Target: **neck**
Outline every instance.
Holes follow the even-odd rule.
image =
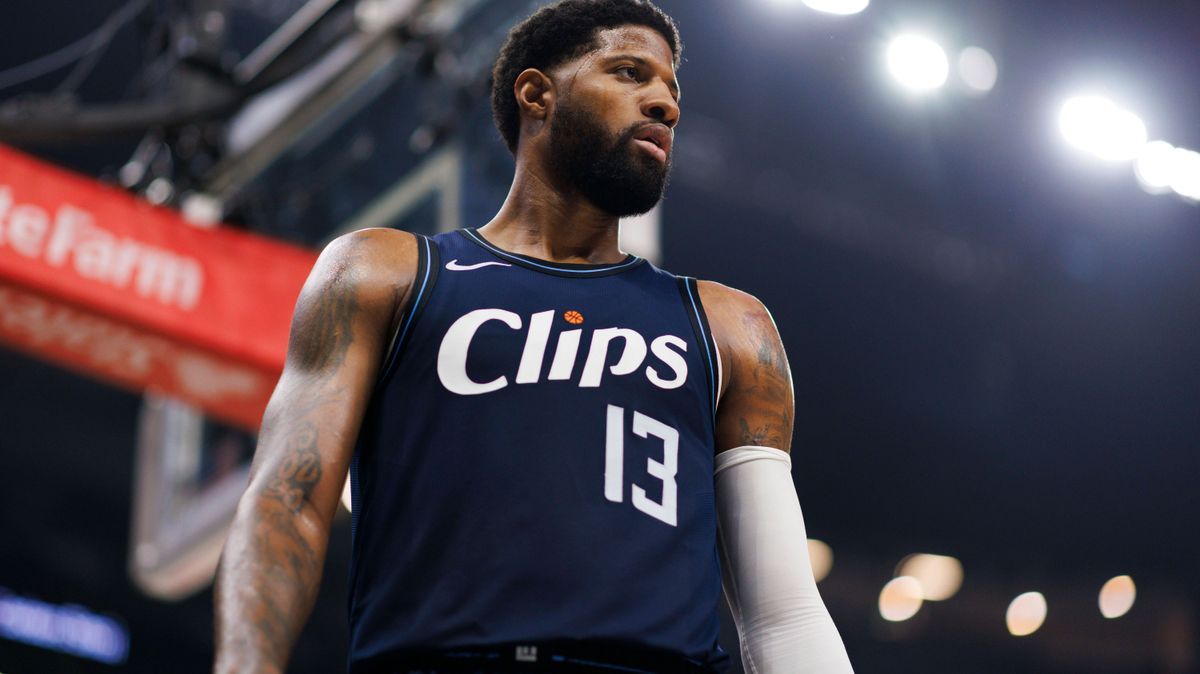
[[[618,263],[626,257],[619,247],[619,218],[598,209],[577,190],[556,183],[543,165],[528,158],[525,153],[519,153],[515,177],[504,204],[494,218],[478,231],[492,243],[505,250],[554,262],[604,264]]]

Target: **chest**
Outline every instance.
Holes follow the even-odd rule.
[[[513,387],[529,387],[561,389],[642,388],[660,391],[678,390],[701,375],[691,325],[678,297],[628,283],[577,282],[569,283],[506,282],[502,279],[486,288],[460,281],[443,287],[432,303],[425,342],[430,347],[426,357],[436,361],[437,380],[447,392],[457,395],[483,395]]]

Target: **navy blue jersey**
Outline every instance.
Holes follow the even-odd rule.
[[[635,256],[607,265],[557,264],[502,251],[470,228],[419,240],[420,260],[409,306],[401,318],[362,428],[351,468],[354,531],[351,570],[351,672],[367,671],[368,664],[410,651],[543,641],[620,642],[673,652],[710,667],[727,660],[717,643],[720,572],[717,554],[713,476],[716,357],[694,280],[672,275]]]

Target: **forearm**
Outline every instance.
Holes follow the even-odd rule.
[[[758,447],[741,447],[718,455],[716,485],[718,524],[725,592],[739,632],[746,672],[769,674],[779,673],[848,674],[853,671],[837,630],[818,592],[808,556],[804,521],[791,479],[788,455],[780,450]]]
[[[327,544],[327,534],[310,508],[302,504],[290,505],[269,494],[253,494],[248,492],[237,514],[224,550],[218,573],[216,592],[216,674],[279,674],[284,671],[291,649],[311,611],[319,586]]]

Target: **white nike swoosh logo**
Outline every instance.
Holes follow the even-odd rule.
[[[457,259],[449,261],[445,266],[446,269],[452,271],[469,271],[492,265],[507,267],[511,267],[511,264],[490,261],[469,265],[459,265]]]

